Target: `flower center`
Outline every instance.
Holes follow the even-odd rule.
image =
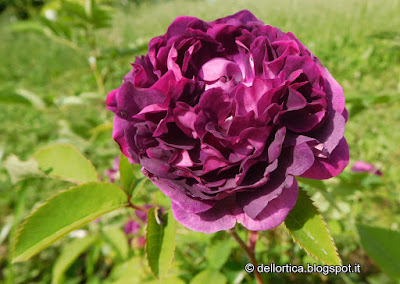
[[[252,86],[255,77],[254,66],[254,62],[253,58],[250,53],[246,52],[241,52],[234,56],[234,61],[229,60],[225,58],[214,58],[206,62],[201,68],[199,72],[199,78],[206,83],[206,90],[219,87],[224,90],[229,91],[239,84],[241,83],[247,86]]]

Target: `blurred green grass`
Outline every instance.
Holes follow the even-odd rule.
[[[400,1],[394,0],[363,1],[359,0],[341,0],[333,1],[313,0],[297,1],[293,0],[241,1],[173,1],[132,5],[116,4],[112,27],[98,32],[100,48],[135,48],[139,52],[115,56],[110,60],[99,60],[100,67],[107,69],[105,85],[107,92],[119,86],[122,78],[130,69],[135,56],[146,52],[145,44],[153,37],[164,34],[168,25],[179,15],[191,15],[206,20],[211,20],[231,14],[243,9],[248,9],[267,24],[281,28],[285,32],[293,32],[321,61],[343,87],[350,115],[346,130],[346,137],[350,147],[351,162],[345,172],[349,172],[353,161],[360,160],[375,164],[384,173],[383,182],[376,192],[363,192],[363,202],[357,203],[348,214],[360,216],[372,224],[398,229],[400,225],[400,173],[400,58],[399,39],[395,37],[382,37],[383,34],[397,34],[400,29]],[[96,91],[96,84],[86,58],[67,47],[52,41],[42,35],[11,32],[8,27],[12,19],[7,13],[0,15],[0,90],[10,89],[24,89],[38,95],[46,104],[45,110],[25,105],[0,105],[0,153],[0,162],[12,153],[27,159],[38,147],[56,140],[75,141],[101,172],[111,166],[113,157],[119,152],[108,131],[102,140],[89,147],[83,145],[92,129],[112,119],[112,114],[104,109],[105,98],[83,105],[60,106],[53,103],[58,99],[71,96],[78,97],[83,93]],[[17,198],[15,186],[11,184],[5,169],[0,167],[0,216],[10,216]],[[30,208],[45,196],[49,196],[58,184],[35,181],[30,186],[26,207]],[[355,232],[332,231],[340,250],[350,253],[355,245],[345,243],[347,237]],[[59,121],[67,121],[70,129],[63,128]],[[334,187],[339,181],[333,180],[330,184]],[[5,217],[0,217],[0,224],[5,223]]]

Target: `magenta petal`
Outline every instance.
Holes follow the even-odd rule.
[[[236,216],[237,221],[249,230],[256,231],[262,231],[271,229],[281,224],[286,218],[291,209],[293,208],[296,203],[298,192],[298,185],[296,180],[294,178],[293,184],[287,188],[283,188],[281,194],[276,198],[269,202],[265,208],[260,212],[256,218],[251,218],[244,212]]]
[[[287,168],[287,173],[296,176],[298,176],[302,174],[311,167],[314,163],[314,155],[307,143],[303,143],[298,145],[297,145],[293,148],[289,157],[284,155],[283,156],[285,159],[284,163],[289,162],[290,164]]]
[[[331,111],[323,127],[312,132],[310,137],[315,137],[318,141],[324,144],[324,148],[330,153],[334,150],[342,139],[344,135],[345,127],[345,118],[339,113],[335,111]]]
[[[129,122],[123,119],[116,115],[114,118],[114,123],[113,121],[114,126],[112,135],[114,140],[117,142],[122,152],[125,156],[130,157],[129,153],[128,152],[128,145],[124,135],[126,127],[128,127]]]
[[[342,138],[337,147],[333,151],[328,158],[323,158],[315,157],[315,161],[312,167],[311,167],[304,173],[300,176],[302,177],[314,179],[327,179],[339,175],[349,163],[349,148],[345,138]]]
[[[338,84],[338,83],[332,76],[328,70],[324,67],[321,67],[322,71],[325,77],[327,83],[328,93],[331,98],[332,102],[332,108],[341,114],[344,115],[345,111],[345,101],[342,87]]]
[[[106,102],[107,107],[106,108],[114,112],[116,111],[117,103],[116,98],[116,94],[118,91],[118,89],[115,89],[110,92],[107,97]]]
[[[286,183],[292,183],[293,178],[294,177],[290,176],[286,178],[284,175],[273,178],[264,185],[260,187],[255,190],[242,192],[237,193],[237,201],[247,216],[253,219],[257,217],[260,213],[268,204],[272,200],[276,198],[281,194],[282,190],[286,185]]]
[[[367,163],[363,161],[356,161],[353,166],[351,170],[352,171],[361,173],[366,172],[380,176],[382,176],[383,175],[381,171],[379,170],[372,164]]]
[[[174,202],[171,202],[171,208],[173,213],[176,220],[181,223],[188,228],[194,231],[206,233],[213,233],[218,231],[231,229],[235,226],[236,222],[234,211],[238,211],[237,205],[235,204],[234,195],[221,201],[208,211],[197,213],[188,212]]]
[[[150,179],[153,183],[155,185],[166,195],[170,197],[171,201],[184,210],[188,212],[194,213],[198,213],[206,211],[213,207],[217,201],[211,200],[202,200],[191,197],[184,193],[184,189],[179,185],[174,184],[172,180],[158,179],[150,177]]]
[[[135,234],[139,231],[140,227],[140,225],[135,221],[131,220],[126,223],[124,227],[124,233],[127,235],[131,234]]]
[[[179,16],[174,20],[168,28],[166,36],[169,37],[177,36],[183,34],[190,23],[197,21],[198,21],[198,19],[194,17],[186,16]]]
[[[242,74],[240,69],[238,65],[234,62],[227,60],[223,58],[214,58],[202,66],[199,72],[199,75],[203,80],[211,82],[215,81],[223,77],[227,80],[232,77],[236,82],[240,82],[242,79]]]

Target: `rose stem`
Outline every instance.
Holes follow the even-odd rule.
[[[132,204],[128,199],[128,205],[127,203],[126,207],[130,207],[136,210],[142,211],[147,213],[149,210],[149,208],[144,207]]]
[[[255,267],[254,274],[258,284],[263,284],[263,281],[261,275],[258,273],[257,268],[258,265],[255,256],[254,252],[247,246],[239,236],[236,231],[235,228],[231,228],[233,229],[228,230],[228,232],[240,246],[246,253],[250,259],[250,260],[254,266]]]

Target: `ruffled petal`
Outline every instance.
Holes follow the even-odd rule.
[[[337,146],[329,156],[328,158],[322,158],[316,157],[313,165],[305,172],[301,176],[301,177],[313,179],[327,179],[339,175],[349,163],[349,148],[345,138],[342,138]]]
[[[237,222],[241,223],[245,227],[249,230],[256,231],[263,231],[271,229],[276,227],[280,225],[286,218],[291,209],[293,208],[296,203],[298,192],[298,185],[295,178],[291,186],[283,188],[281,194],[271,201],[268,204],[257,216],[255,219],[251,218],[244,212],[236,216]]]
[[[174,202],[171,202],[171,208],[173,213],[176,220],[188,228],[194,231],[206,233],[214,233],[218,231],[224,230],[228,230],[234,227],[236,223],[235,211],[238,211],[234,196],[231,196],[221,201],[216,205],[209,210],[204,212],[198,213],[187,212]]]

